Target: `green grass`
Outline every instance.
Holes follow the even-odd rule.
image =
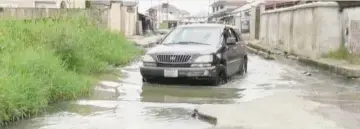
[[[102,73],[108,69],[110,65],[119,66],[127,64],[135,57],[142,53],[122,35],[113,33],[96,27],[85,17],[69,17],[58,20],[36,20],[26,21],[0,20],[0,113],[0,127],[3,121],[11,121],[16,120],[21,117],[36,114],[51,103],[68,100],[90,95],[93,89],[93,85],[96,80],[91,76]]]
[[[329,52],[329,53],[324,56],[324,57],[334,59],[340,60],[344,60],[352,64],[360,64],[360,57],[356,55],[350,53],[347,48],[343,45],[341,45],[337,50]]]

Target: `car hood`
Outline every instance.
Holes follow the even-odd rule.
[[[191,44],[172,44],[168,45],[159,45],[151,49],[146,53],[149,54],[208,54],[215,53],[217,50],[219,48],[213,45],[192,44]]]

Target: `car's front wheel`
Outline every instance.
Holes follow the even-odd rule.
[[[220,65],[220,67],[218,69],[219,72],[218,73],[216,76],[210,78],[210,85],[214,86],[218,86],[222,84],[223,82],[226,83],[228,79],[227,75],[226,74],[226,69],[224,65]]]
[[[143,82],[150,83],[154,83],[155,82],[155,78],[154,78],[143,76],[142,79]]]
[[[221,78],[218,76],[214,77],[213,76],[210,80],[210,85],[213,86],[219,86],[221,82]]]
[[[243,75],[243,74],[247,73],[247,62],[248,64],[247,58],[244,58],[242,62],[239,67],[239,74]]]

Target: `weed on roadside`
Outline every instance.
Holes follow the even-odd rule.
[[[328,54],[324,55],[325,58],[329,58],[333,59],[342,60],[346,61],[352,64],[360,64],[360,56],[352,54],[351,54],[345,46],[346,45],[341,45],[337,50],[329,52]]]
[[[30,114],[35,114],[52,103],[67,100],[75,99],[84,96],[90,95],[93,88],[94,80],[91,75],[102,73],[107,70],[109,65],[124,65],[128,63],[135,57],[142,53],[141,51],[127,40],[125,36],[107,31],[96,27],[85,17],[68,17],[63,19],[53,20],[34,20],[22,21],[6,20],[0,21],[0,113],[0,121],[11,121]]]

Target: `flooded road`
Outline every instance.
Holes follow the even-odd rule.
[[[279,61],[269,60],[265,60],[260,57],[252,54],[249,58],[249,65],[248,74],[243,76],[235,76],[228,83],[218,87],[205,86],[199,85],[202,82],[167,80],[159,84],[143,84],[141,80],[141,76],[139,72],[139,63],[135,63],[123,68],[117,70],[123,74],[119,79],[103,81],[96,87],[94,95],[90,98],[69,102],[60,103],[55,105],[48,109],[46,114],[37,117],[32,119],[20,121],[11,125],[6,129],[169,129],[204,129],[215,128],[211,124],[191,118],[191,113],[195,107],[201,104],[235,104],[262,98],[276,94],[280,92],[293,92],[307,100],[310,101],[334,105],[347,112],[352,114],[352,118],[346,118],[350,115],[344,115],[340,113],[330,114],[331,110],[318,111],[329,117],[341,120],[350,120],[352,126],[346,126],[350,129],[360,127],[360,114],[360,85],[355,80],[347,80],[339,76],[334,75],[301,65],[294,61],[284,60]]]

